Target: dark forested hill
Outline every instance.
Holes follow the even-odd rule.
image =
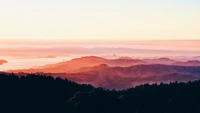
[[[58,78],[54,79],[53,77],[48,76],[32,75],[22,76],[18,77],[13,74],[8,74],[0,73],[0,113],[200,113],[200,81],[191,82],[185,83],[178,83],[162,84],[158,85],[156,84],[150,85],[146,84],[133,88],[121,91],[108,90],[101,88],[95,88],[90,85],[79,85],[66,79],[65,80]]]

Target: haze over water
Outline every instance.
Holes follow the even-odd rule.
[[[196,0],[124,0],[55,0],[1,0],[0,3],[0,58],[9,62],[0,66],[0,70],[20,68],[27,68],[52,63],[60,62],[71,59],[75,57],[95,55],[112,58],[113,53],[119,56],[127,56],[135,58],[146,57],[177,57],[181,60],[185,60],[185,57],[189,57],[200,56],[200,21],[200,2]]]
[[[6,60],[9,62],[0,66],[0,70],[19,69],[29,68],[37,66],[42,66],[48,64],[54,64],[60,62],[66,61],[75,58],[83,56],[98,56],[106,58],[117,58],[121,57],[126,56],[134,58],[151,58],[166,57],[184,61],[189,60],[200,60],[198,56],[200,56],[200,41],[196,40],[166,40],[132,41],[97,41],[87,41],[83,42],[69,41],[52,42],[50,41],[42,42],[34,41],[26,43],[21,44],[17,42],[6,41],[0,44],[0,59]]]

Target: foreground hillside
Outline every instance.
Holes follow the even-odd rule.
[[[155,85],[157,84],[149,85],[142,85],[135,88],[128,89],[123,91],[107,90],[100,88],[95,88],[89,85],[79,85],[73,82],[67,80],[63,80],[59,78],[54,79],[54,78],[47,76],[39,76],[31,75],[18,77],[13,74],[7,75],[1,72],[0,77],[0,103],[1,107],[0,112],[3,113],[68,113],[200,113],[200,81],[191,82],[187,83],[175,83],[165,84]]]

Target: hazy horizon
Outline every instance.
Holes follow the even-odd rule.
[[[30,66],[34,66],[51,63],[60,62],[66,59],[83,56],[88,56],[92,55],[97,56],[111,55],[115,54],[120,56],[139,57],[145,57],[149,58],[154,57],[191,57],[200,56],[200,21],[199,23],[200,17],[200,2],[196,0],[187,0],[183,1],[179,0],[169,0],[165,1],[157,0],[88,0],[83,1],[81,0],[24,0],[8,0],[4,1],[0,1],[0,12],[1,16],[0,21],[0,60],[8,60],[9,63],[1,65],[0,69],[7,65],[17,67],[26,67],[24,62],[29,62]],[[33,65],[31,60],[35,61]]]
[[[87,40],[121,40],[119,39],[128,40],[152,40],[193,39],[200,40],[200,21],[199,23],[200,17],[199,15],[200,11],[200,2],[197,0],[166,0],[164,1],[158,0],[91,0],[53,0],[8,0],[4,1],[0,1],[0,12],[1,16],[0,23],[0,39],[12,40],[13,41],[40,40],[44,39],[45,40],[76,40],[80,42]]]

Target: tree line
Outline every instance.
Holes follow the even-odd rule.
[[[17,76],[14,74],[10,74],[0,73],[0,113],[200,113],[200,81],[189,82],[187,83],[178,82],[167,84],[154,84],[150,85],[146,84],[125,90],[118,91],[114,90],[110,90],[102,88],[95,88],[90,85],[81,85],[66,79],[56,78],[49,76],[30,74],[26,76]]]

